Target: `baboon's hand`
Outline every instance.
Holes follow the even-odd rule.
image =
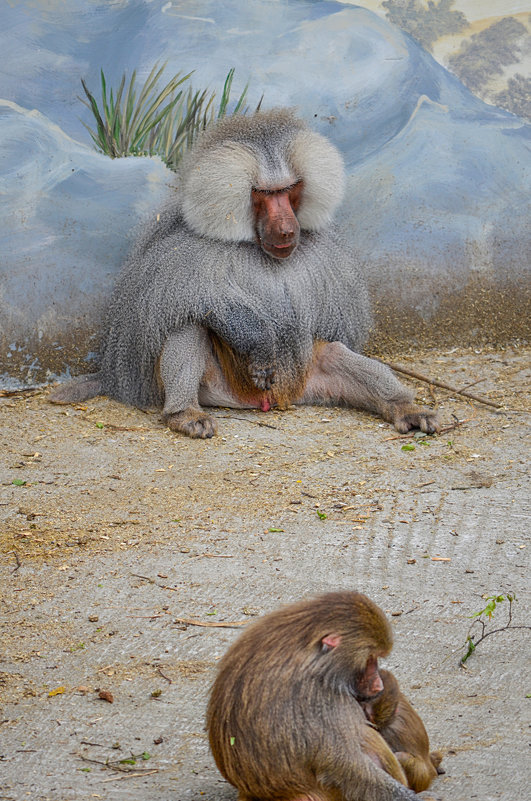
[[[200,438],[205,439],[212,438],[217,432],[217,423],[211,416],[198,409],[189,409],[169,415],[164,420],[170,429],[184,434],[192,438]]]
[[[401,433],[406,433],[413,429],[419,429],[423,432],[429,434],[439,432],[440,426],[436,410],[420,407],[410,403],[405,404],[397,404],[393,412],[392,421],[396,429]]]
[[[273,367],[260,368],[260,367],[251,365],[249,372],[252,380],[256,387],[261,390],[270,390],[275,382],[275,371]]]

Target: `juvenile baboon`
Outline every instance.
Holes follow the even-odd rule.
[[[383,739],[367,722],[361,705],[384,689],[378,670],[378,658],[388,654],[392,646],[391,627],[382,610],[362,593],[343,591],[288,606],[263,617],[243,633],[223,657],[210,696],[207,712],[207,727],[211,749],[220,773],[239,790],[239,801],[396,801],[418,798],[407,786],[407,780],[396,758]]]
[[[440,767],[443,755],[438,751],[430,752],[428,735],[421,718],[401,691],[394,675],[383,668],[380,673],[384,688],[381,694],[372,700],[361,703],[368,720],[373,724],[392,750],[400,763],[406,775],[409,787],[418,793],[428,788],[432,781],[440,773],[445,773]]]
[[[160,406],[168,427],[194,437],[207,438],[216,433],[216,421],[200,407],[284,408],[291,404],[344,404],[377,412],[403,433],[415,426],[432,433],[438,426],[435,412],[414,405],[412,393],[402,386],[387,367],[358,353],[366,340],[370,319],[367,289],[353,253],[330,220],[343,195],[344,173],[341,156],[329,141],[310,130],[287,109],[226,118],[202,136],[183,162],[173,204],[160,213],[137,244],[119,278],[108,311],[102,345],[100,371],[58,388],[50,398],[55,402],[81,401],[100,393],[139,407]]]

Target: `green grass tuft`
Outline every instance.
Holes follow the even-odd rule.
[[[226,77],[218,108],[215,104],[216,92],[207,90],[194,90],[190,82],[191,72],[185,75],[178,73],[160,89],[159,85],[165,68],[155,64],[143,85],[139,88],[136,82],[136,70],[127,82],[125,72],[117,89],[108,89],[104,73],[101,69],[101,99],[100,106],[83,79],[82,84],[87,99],[79,98],[93,113],[96,124],[95,130],[86,125],[97,150],[113,158],[132,156],[158,155],[170,169],[175,170],[184,154],[194,142],[198,134],[218,119],[227,115],[230,102],[231,89],[235,70],[231,68]],[[249,110],[245,104],[248,88],[247,84],[236,102],[232,114],[244,114]],[[256,110],[260,109],[261,99]]]

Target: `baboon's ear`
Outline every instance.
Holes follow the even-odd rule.
[[[322,638],[321,643],[322,651],[326,653],[339,645],[342,639],[341,635],[333,634],[329,634]]]

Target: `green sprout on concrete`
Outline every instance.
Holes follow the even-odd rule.
[[[226,76],[219,103],[216,107],[216,91],[195,90],[190,83],[192,72],[186,74],[178,73],[162,86],[161,81],[166,65],[159,67],[157,62],[142,86],[137,86],[136,70],[128,80],[124,73],[117,88],[108,88],[105,73],[101,69],[101,99],[99,103],[84,81],[82,85],[87,99],[79,98],[92,111],[96,124],[95,130],[86,125],[96,149],[112,158],[131,156],[148,156],[157,155],[174,171],[183,155],[193,143],[199,133],[217,120],[228,114],[235,69],[231,68]],[[248,108],[245,104],[248,87],[247,83],[235,104],[231,114],[247,113]],[[261,99],[256,110],[261,107]]]
[[[531,626],[523,625],[513,625],[512,621],[513,603],[517,601],[516,595],[512,593],[488,596],[484,599],[488,602],[484,608],[470,616],[473,620],[468,632],[464,646],[467,650],[461,659],[459,664],[464,667],[467,660],[471,656],[482,641],[493,634],[515,629],[527,629],[531,630]],[[506,601],[509,603],[508,610],[508,619],[506,624],[500,628],[488,630],[488,626],[498,606]],[[481,628],[478,636],[471,631],[477,623]]]

